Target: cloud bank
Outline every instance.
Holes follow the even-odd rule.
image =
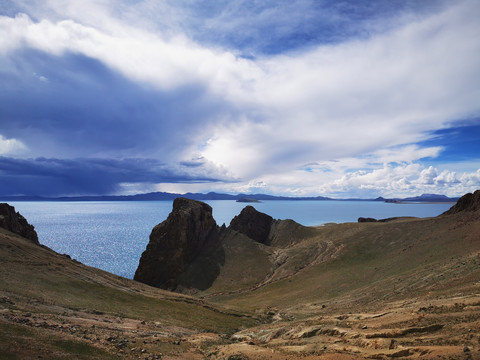
[[[442,169],[442,154],[460,144],[425,146],[439,131],[460,125],[479,126],[480,74],[480,6],[476,1],[436,2],[421,6],[411,2],[381,2],[376,9],[364,4],[302,1],[256,4],[247,2],[219,5],[142,1],[131,7],[126,1],[115,7],[113,2],[77,2],[50,0],[41,5],[28,1],[16,2],[0,19],[0,65],[2,120],[0,126],[0,154],[11,156],[27,151],[27,156],[59,160],[61,168],[72,159],[109,159],[137,169],[125,158],[152,159],[168,167],[170,175],[142,179],[127,171],[123,177],[112,177],[103,187],[72,182],[72,187],[59,187],[64,192],[107,192],[118,191],[123,183],[147,183],[159,189],[187,178],[201,180],[200,189],[233,191],[253,190],[282,194],[331,195],[339,194],[357,196],[415,194],[424,191],[457,194],[479,187],[477,166],[461,172]],[[16,173],[4,166],[1,176],[26,179],[34,174]],[[466,155],[470,164],[477,162],[480,157],[474,152]],[[15,191],[13,179],[8,192]],[[205,174],[194,173],[201,167]]]
[[[196,163],[192,172],[192,164],[184,164],[168,165],[155,159],[124,159],[120,160],[95,158],[58,159],[54,158],[17,159],[0,156],[0,178],[3,194],[24,195],[38,195],[55,196],[61,194],[79,195],[90,194],[100,195],[113,193],[127,189],[130,183],[142,184],[141,188],[147,191],[153,189],[155,183],[209,183],[229,180],[204,163]]]

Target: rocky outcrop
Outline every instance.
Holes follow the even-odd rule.
[[[474,212],[480,210],[480,190],[476,190],[474,193],[470,193],[466,194],[459,199],[456,204],[447,211],[441,215],[447,215],[456,214],[462,212]]]
[[[38,237],[33,225],[29,224],[25,218],[18,212],[16,212],[14,207],[6,203],[0,203],[0,227],[4,228],[29,240],[36,244],[39,244]]]
[[[253,206],[246,206],[239,215],[233,218],[230,224],[229,229],[235,230],[260,243],[269,245],[269,235],[274,219],[268,215],[257,211]]]
[[[193,262],[200,252],[206,248],[217,244],[219,240],[219,229],[212,215],[212,209],[208,204],[183,198],[176,198],[173,204],[173,210],[165,221],[154,227],[150,236],[150,241],[142,255],[134,277],[135,280],[157,287],[172,290],[176,289],[179,284],[178,279],[186,270],[189,264]]]
[[[210,288],[217,278],[229,257],[230,261],[238,261],[231,258],[238,256],[240,247],[255,252],[258,247],[251,244],[260,243],[270,247],[285,248],[290,246],[304,238],[309,237],[312,230],[296,223],[292,220],[275,220],[271,217],[256,210],[251,206],[247,206],[231,222],[228,228],[224,226],[218,227],[212,215],[212,208],[205,203],[184,198],[176,198],[173,204],[173,210],[165,221],[154,227],[150,237],[150,241],[141,257],[134,279],[155,287],[189,293]]]
[[[368,222],[378,222],[378,220],[374,218],[369,218],[359,217],[358,220],[359,223]]]

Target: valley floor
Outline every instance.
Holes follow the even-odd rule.
[[[99,358],[110,359],[120,358],[133,359],[328,359],[446,359],[480,359],[480,295],[459,296],[434,299],[415,299],[384,304],[379,312],[358,311],[362,309],[344,309],[353,311],[324,310],[322,314],[304,319],[293,319],[281,311],[271,310],[272,322],[247,328],[232,334],[181,327],[158,321],[119,316],[90,309],[77,309],[21,300],[3,295],[0,299],[0,343],[2,359],[95,359]]]

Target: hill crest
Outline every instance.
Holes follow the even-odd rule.
[[[463,212],[473,212],[480,211],[480,190],[476,190],[476,191],[472,193],[468,193],[464,195],[458,200],[456,204],[442,215],[448,215],[455,214]]]

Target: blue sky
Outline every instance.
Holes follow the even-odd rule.
[[[153,191],[192,192],[264,193],[297,196],[368,197],[411,196],[427,192],[457,196],[480,188],[480,3],[474,0],[446,1],[383,0],[371,1],[294,0],[290,1],[247,1],[127,0],[121,1],[5,0],[0,3],[0,195],[49,195],[128,194]]]

